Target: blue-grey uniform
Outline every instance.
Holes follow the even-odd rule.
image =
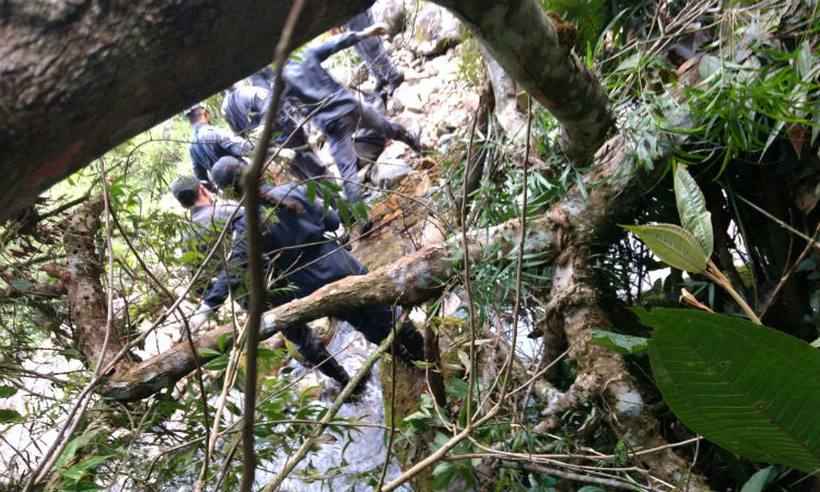
[[[342,366],[336,361],[321,342],[306,325],[294,325],[282,330],[283,335],[289,340],[296,345],[300,353],[309,365],[318,366],[319,371],[345,386],[349,380],[349,376]],[[245,223],[244,209],[235,205],[222,204],[211,206],[196,206],[191,209],[191,217],[193,222],[206,230],[217,232],[228,222],[234,238],[241,238],[242,241],[234,241],[235,247],[238,242],[244,247]],[[203,302],[213,309],[218,308],[227,297],[227,291],[231,282],[239,283],[239,277],[234,278],[228,275],[223,270],[217,279],[211,283],[205,292]],[[271,305],[277,305],[286,302],[285,298],[277,299],[271,299]],[[237,254],[247,256],[244,249]],[[324,220],[330,220],[329,225],[333,225],[333,218]],[[245,299],[240,299],[240,303],[245,305]],[[338,216],[335,223],[338,227]]]
[[[268,108],[272,88],[251,84],[235,86],[226,93],[222,106],[222,113],[234,133],[247,138],[251,131],[259,127]],[[273,129],[275,135],[271,143],[275,146],[284,144],[286,148],[294,149],[296,154],[291,166],[292,173],[300,180],[305,180],[324,175],[326,170],[309,145],[306,134],[289,115],[284,109],[280,109],[275,117]],[[254,80],[265,82],[267,78],[259,77]]]
[[[384,90],[390,95],[404,81],[404,75],[392,64],[381,39],[377,37],[368,37],[353,46],[377,81],[376,92]],[[373,25],[374,21],[369,9],[353,17],[345,26],[349,31],[360,31]]]
[[[324,285],[351,275],[363,275],[368,271],[346,250],[335,241],[324,237],[325,232],[335,230],[339,225],[339,218],[333,210],[327,210],[308,200],[304,186],[283,185],[278,187],[263,186],[260,192],[264,201],[270,204],[281,204],[285,199],[294,200],[302,207],[301,213],[282,206],[276,208],[276,219],[265,224],[262,240],[262,248],[275,272],[282,280],[268,298],[269,305],[274,306],[309,295]],[[209,307],[216,308],[226,299],[229,291],[240,284],[247,264],[247,245],[245,237],[245,221],[243,216],[234,222],[233,248],[228,263],[229,271],[223,271],[205,293],[204,301]],[[357,307],[344,306],[337,309],[333,315],[350,323],[370,341],[378,344],[389,334],[394,322],[394,311],[390,305],[377,304]],[[420,360],[423,356],[423,342],[419,333],[408,326],[401,330],[396,352],[406,360]],[[306,325],[290,328],[298,333],[310,332]],[[285,331],[284,335],[290,339],[297,336]]]
[[[361,201],[361,186],[357,176],[358,166],[358,159],[352,138],[355,131],[360,128],[373,130],[386,138],[402,141],[418,152],[419,145],[415,138],[403,127],[388,120],[370,105],[361,101],[352,93],[340,84],[322,67],[321,63],[335,53],[355,45],[364,38],[357,32],[348,32],[334,37],[322,44],[303,51],[301,62],[289,61],[283,71],[283,77],[287,84],[286,97],[301,104],[305,110],[314,114],[312,121],[327,137],[331,153],[343,179],[343,188],[347,199],[351,202]]]
[[[250,155],[253,149],[252,144],[243,138],[236,136],[225,130],[206,123],[198,123],[193,125],[192,142],[189,149],[194,175],[201,181],[211,183],[210,171],[218,159],[224,156],[232,156],[240,158]]]

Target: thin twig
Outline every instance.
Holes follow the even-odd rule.
[[[813,248],[817,238],[820,233],[820,224],[818,224],[812,237],[796,260],[793,263],[787,272],[781,278],[775,288],[767,298],[760,310],[759,318],[764,318],[771,305],[775,302],[781,290]]]
[[[474,116],[469,138],[463,183],[462,198],[460,214],[461,221],[462,250],[464,265],[463,279],[469,314],[470,342],[469,358],[470,362],[468,388],[466,400],[466,414],[468,422],[473,419],[472,404],[474,396],[476,377],[476,339],[477,335],[475,306],[473,300],[471,284],[471,275],[467,229],[467,209],[469,196],[468,181],[467,176],[472,158],[472,151],[477,123],[479,115],[478,109]]]
[[[813,238],[801,232],[752,202],[740,195],[736,193],[735,194],[738,198],[745,203],[777,224],[784,229],[801,238],[808,242],[810,246],[815,248],[820,252],[820,244]]]
[[[259,185],[268,142],[272,135],[272,126],[278,111],[283,91],[282,74],[285,62],[291,50],[291,39],[297,21],[304,5],[304,0],[295,0],[284,25],[275,53],[274,61],[277,67],[275,79],[276,85],[264,118],[264,124],[260,139],[261,143],[255,152],[252,163],[244,178],[244,188],[246,192],[246,213],[248,254],[249,288],[250,298],[246,328],[246,378],[244,403],[245,409],[242,437],[243,461],[243,472],[240,490],[244,492],[251,492],[254,481],[256,463],[254,430],[257,380],[257,349],[261,319],[265,306],[265,283],[262,256],[261,237]]]

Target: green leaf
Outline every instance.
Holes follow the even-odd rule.
[[[229,343],[232,341],[233,333],[224,333],[218,337],[217,342],[218,350],[223,353],[226,352],[229,347]]]
[[[0,387],[0,399],[7,398],[12,396],[17,393],[18,389],[14,387],[10,386],[3,385],[1,386]]]
[[[90,443],[100,432],[99,428],[85,433],[84,433],[73,439],[66,445],[60,457],[55,464],[55,468],[60,468],[71,461],[79,450]]]
[[[60,475],[66,478],[78,482],[84,478],[88,471],[98,466],[106,461],[114,455],[106,455],[104,456],[93,456],[71,467]]]
[[[209,348],[200,348],[197,352],[200,357],[203,358],[209,359],[210,358],[218,357],[222,355],[222,352],[217,351]]]
[[[707,211],[704,196],[697,183],[683,165],[678,165],[675,170],[674,177],[674,185],[677,207],[683,228],[693,235],[701,246],[706,257],[711,257],[714,245],[713,232],[711,214]]]
[[[592,339],[592,343],[622,354],[637,354],[645,352],[648,348],[648,338],[625,335],[603,330],[593,329],[591,333]]]
[[[653,253],[670,266],[692,273],[700,273],[705,270],[708,260],[700,244],[690,233],[679,226],[668,224],[655,224],[640,226],[621,226],[633,233],[647,245]]]
[[[673,309],[655,309],[651,311],[635,310],[642,322],[654,328],[654,335],[650,341],[649,354],[656,382],[666,402],[686,426],[724,448],[750,460],[785,465],[810,473],[820,469],[820,419],[816,419],[816,411],[820,406],[820,353],[805,342],[780,332],[739,318],[691,310]]]
[[[229,360],[227,354],[223,354],[211,360],[202,366],[206,369],[218,371],[224,370],[228,366]]]
[[[0,424],[13,423],[22,421],[23,417],[16,411],[11,409],[0,409]]]
[[[589,485],[579,488],[577,492],[606,492],[603,488],[596,486]]]
[[[768,484],[772,482],[776,479],[777,475],[775,467],[771,466],[760,470],[754,474],[750,478],[742,487],[741,492],[763,492]]]
[[[437,464],[432,473],[433,477],[432,484],[434,490],[445,490],[455,476],[456,468],[451,462],[444,461]]]

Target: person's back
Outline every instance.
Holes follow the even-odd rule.
[[[211,183],[210,170],[220,157],[227,156],[233,156],[239,158],[247,156],[252,152],[253,146],[250,142],[223,129],[210,125],[208,111],[203,105],[196,105],[184,112],[192,127],[191,143],[189,149],[194,174],[200,181]]]
[[[354,45],[362,38],[358,32],[351,32],[333,37],[328,41],[320,45],[308,49],[304,52],[301,62],[289,61],[283,71],[283,77],[287,84],[286,97],[298,101],[306,111],[310,112],[319,107],[323,108],[314,114],[312,121],[323,130],[328,124],[350,113],[356,109],[356,100],[352,93],[340,84],[322,67],[321,63],[331,55],[341,50]]]
[[[300,214],[282,206],[277,208],[277,218],[267,225],[263,240],[263,250],[272,254],[276,270],[286,275],[286,280],[298,289],[299,296],[308,295],[322,286],[350,275],[360,275],[366,272],[365,268],[345,249],[334,240],[325,237],[325,233],[332,232],[338,228],[340,223],[336,211],[323,209],[317,202],[308,200],[305,188],[301,186],[288,185],[273,187],[263,186],[261,190],[263,198],[269,203],[280,203],[285,198],[295,200],[304,208]]]
[[[251,85],[238,85],[229,90],[224,99],[221,109],[227,123],[235,134],[245,136],[260,125],[269,104],[270,90]]]

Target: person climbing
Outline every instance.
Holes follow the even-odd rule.
[[[362,59],[370,72],[376,80],[375,92],[379,94],[384,102],[404,82],[404,74],[393,65],[381,39],[377,37],[368,37],[355,44],[354,48]],[[344,26],[350,31],[362,31],[374,25],[374,20],[370,8],[352,18]]]
[[[196,104],[185,111],[184,115],[191,124],[193,132],[189,149],[194,175],[208,187],[211,191],[215,191],[210,176],[210,172],[214,164],[220,157],[228,155],[240,158],[250,155],[254,146],[248,141],[225,130],[211,125],[208,111],[203,104]]]
[[[406,128],[387,119],[370,105],[359,100],[353,93],[341,86],[320,64],[332,55],[370,37],[386,34],[387,28],[382,24],[372,26],[362,31],[349,32],[335,36],[326,42],[303,51],[301,62],[289,61],[282,72],[286,85],[286,97],[296,101],[314,114],[312,121],[327,137],[331,153],[342,177],[344,194],[349,202],[356,203],[362,200],[361,184],[357,176],[358,160],[352,136],[359,127],[374,130],[388,139],[402,141],[415,151],[420,152],[420,143]]]
[[[216,204],[209,190],[194,176],[183,176],[176,179],[171,186],[172,193],[182,207],[190,211],[192,222],[203,232],[227,225],[241,247],[236,253],[238,261],[246,255],[244,247],[245,227],[244,209],[236,205],[224,204]],[[281,330],[283,335],[295,345],[308,366],[315,366],[322,373],[336,381],[343,387],[350,381],[348,372],[332,356],[321,342],[306,325],[301,324],[287,327]],[[239,277],[231,277],[223,270],[216,279],[205,289],[202,302],[190,319],[188,324],[192,332],[197,331],[227,298],[228,285],[239,284]],[[277,299],[271,298],[272,307],[287,301],[283,298]],[[239,300],[243,307],[247,302],[242,296]],[[357,391],[364,389],[362,384]],[[313,230],[320,229],[314,225]]]
[[[323,208],[320,203],[309,200],[304,186],[292,184],[277,186],[261,186],[259,192],[266,205],[266,215],[276,215],[276,219],[265,224],[262,240],[263,247],[275,272],[281,279],[273,285],[276,292],[271,298],[271,306],[282,304],[294,299],[307,296],[323,286],[349,276],[367,274],[367,269],[335,240],[326,238],[325,234],[339,227],[339,219],[335,211]],[[370,342],[378,344],[388,336],[394,324],[397,312],[388,304],[372,304],[365,306],[338,306],[333,313],[335,317],[348,322]],[[233,247],[228,263],[230,271],[223,271],[204,297],[205,304],[213,310],[224,302],[230,290],[238,286],[247,262],[247,249],[244,233],[244,220],[236,222]],[[423,338],[409,321],[401,325],[395,346],[397,356],[407,363],[423,360]],[[223,157],[214,167],[213,174],[216,185],[224,191],[241,194],[240,178],[246,163],[231,157]],[[281,206],[288,199],[297,200],[303,209],[302,213],[293,212],[292,207]]]
[[[262,122],[267,111],[273,91],[274,77],[270,66],[234,84],[226,91],[221,110],[229,126],[236,135],[251,140],[257,145]],[[270,155],[279,146],[295,151],[295,156],[290,162],[290,171],[298,179],[303,181],[325,175],[326,169],[309,144],[305,131],[294,121],[286,107],[288,102],[283,99],[273,123],[273,138],[266,146]]]

